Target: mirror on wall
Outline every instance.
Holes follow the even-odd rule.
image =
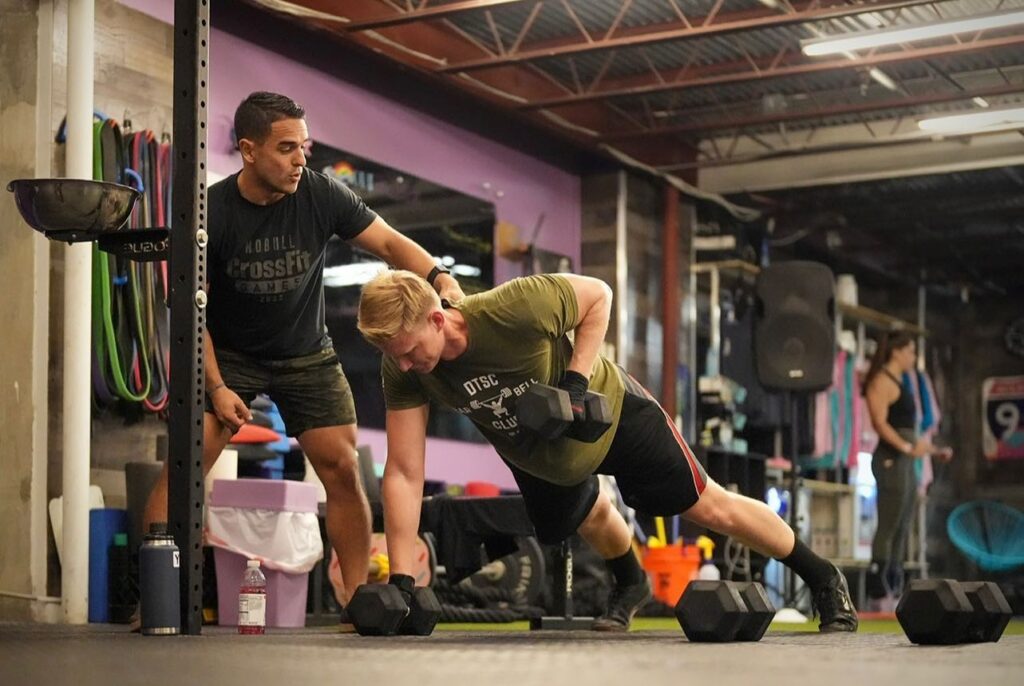
[[[308,156],[307,164],[310,168],[332,176],[348,186],[393,227],[410,237],[451,270],[467,295],[494,287],[494,237],[495,211],[492,204],[425,179],[315,141]],[[360,427],[384,429],[385,412],[380,376],[380,353],[362,339],[355,326],[360,287],[385,266],[377,258],[339,239],[333,239],[328,246],[325,267],[325,303],[326,323],[353,392]],[[428,436],[482,442],[483,438],[467,418],[444,408],[433,406],[430,413]]]

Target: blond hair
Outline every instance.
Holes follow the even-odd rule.
[[[430,311],[441,304],[439,298],[423,277],[405,270],[388,270],[380,273],[363,287],[359,304],[357,326],[359,331],[369,343],[379,347],[401,334],[410,332],[423,322]]]

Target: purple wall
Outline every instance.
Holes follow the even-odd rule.
[[[529,233],[542,212],[545,216],[544,228],[536,243],[542,248],[567,254],[580,264],[580,178],[511,149],[373,94],[218,30],[211,36],[208,161],[210,171],[228,175],[241,167],[229,141],[233,110],[244,97],[256,89],[285,93],[305,106],[311,138],[494,203],[498,220],[513,223]],[[476,480],[492,481],[506,487],[515,486],[508,472],[490,447],[454,441],[428,439],[427,476],[454,483]],[[123,4],[168,22],[172,21],[173,3],[156,0],[118,0]],[[387,454],[384,432],[361,428],[359,442],[370,445],[378,462]],[[520,274],[521,265],[498,258],[494,269],[499,283]]]

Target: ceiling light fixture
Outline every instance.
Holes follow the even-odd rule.
[[[891,91],[898,91],[899,87],[889,76],[877,68],[871,68],[868,72],[869,76],[879,84]]]
[[[1024,10],[1018,9],[983,15],[951,19],[920,25],[897,26],[884,29],[842,34],[820,39],[816,38],[801,42],[803,54],[810,56],[819,56],[924,40],[970,32],[1009,27],[1024,23]]]
[[[900,88],[887,74],[877,67],[873,67],[867,71],[869,77],[879,84],[891,91],[898,92]],[[830,37],[825,33],[819,28],[812,24],[806,24],[804,28],[817,37],[813,40],[826,39]],[[859,59],[857,55],[850,51],[846,51],[842,53],[844,57],[854,61]],[[873,14],[859,15],[863,18],[871,17],[875,19],[873,22],[876,26],[880,24]],[[776,2],[776,0],[759,0],[763,3]]]
[[[1024,107],[1015,107],[998,109],[993,108],[961,114],[922,119],[918,123],[919,129],[937,134],[981,133],[985,132],[1024,129]]]

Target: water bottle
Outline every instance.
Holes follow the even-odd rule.
[[[266,622],[266,579],[260,568],[259,560],[249,560],[243,576],[239,592],[238,629],[240,634],[264,634]]]
[[[143,635],[174,635],[180,633],[180,552],[173,539],[167,532],[165,523],[153,523],[139,550],[141,630]]]

